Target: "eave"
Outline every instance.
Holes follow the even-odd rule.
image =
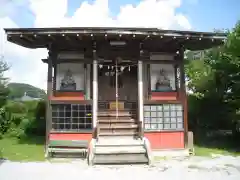
[[[5,29],[7,36],[8,41],[19,45],[24,47],[33,49],[38,48],[49,48],[50,45],[54,45],[61,44],[67,48],[67,46],[74,44],[78,45],[82,48],[87,48],[92,46],[93,42],[100,43],[106,42],[111,40],[132,41],[140,43],[144,46],[151,43],[157,46],[162,42],[162,44],[171,42],[173,44],[177,47],[184,46],[185,49],[194,50],[201,50],[206,49],[223,44],[228,34],[222,33],[201,32],[189,31],[165,30],[154,28],[100,28],[84,27],[80,28],[74,27],[69,27],[67,28],[23,28]]]

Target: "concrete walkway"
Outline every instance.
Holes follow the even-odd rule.
[[[81,179],[88,180],[100,179],[108,180],[106,179],[123,180],[133,179],[144,180],[148,179],[155,180],[163,179],[166,180],[176,180],[180,179],[189,180],[240,180],[240,157],[222,156],[216,156],[210,157],[177,158],[166,160],[162,160],[151,166],[138,165],[108,166],[98,166],[88,167],[85,161],[77,160],[53,160],[50,162],[32,162],[26,163],[3,161],[0,164],[0,180],[67,180],[65,179],[77,180]]]

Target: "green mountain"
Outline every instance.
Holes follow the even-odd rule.
[[[14,98],[18,98],[22,97],[26,92],[27,96],[29,96],[35,98],[45,98],[46,96],[46,95],[45,91],[41,89],[31,85],[22,83],[10,83],[9,82],[8,87],[10,91],[9,98],[13,99]]]

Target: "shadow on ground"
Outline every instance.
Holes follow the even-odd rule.
[[[27,137],[23,137],[19,138],[18,143],[21,144],[32,144],[41,145],[45,144],[45,137],[43,136],[25,136]]]
[[[6,160],[7,159],[0,158],[0,167]]]
[[[3,157],[2,151],[0,149],[0,166],[7,160],[4,158]]]
[[[194,139],[194,144],[200,147],[207,148],[222,150],[232,153],[236,153],[236,154],[240,155],[240,144],[239,139],[240,137],[234,136],[229,132],[217,131],[213,131],[215,132],[200,133],[199,132],[197,136],[196,133]]]

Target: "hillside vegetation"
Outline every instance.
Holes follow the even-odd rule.
[[[9,82],[8,87],[10,91],[9,96],[10,99],[19,98],[23,96],[25,92],[26,92],[28,96],[35,98],[44,98],[46,95],[45,91],[41,89],[31,85],[22,83],[10,83]]]

